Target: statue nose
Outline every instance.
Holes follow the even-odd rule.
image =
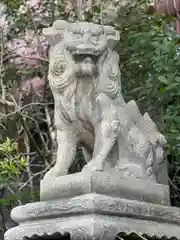
[[[90,38],[89,34],[85,34],[84,37],[84,41],[87,42],[91,39]]]
[[[91,33],[89,29],[87,30],[85,30],[84,33],[84,40],[85,42],[89,42],[91,38]]]

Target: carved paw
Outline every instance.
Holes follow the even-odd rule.
[[[96,159],[91,160],[88,164],[86,164],[82,170],[82,172],[86,172],[97,171],[101,171],[102,172],[104,170],[103,165],[101,162]]]

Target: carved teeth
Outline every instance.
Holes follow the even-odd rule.
[[[97,55],[100,53],[97,51],[92,51],[84,49],[80,49],[76,50],[73,50],[72,53],[75,54],[80,55],[84,54],[93,55]]]
[[[67,51],[68,49],[73,55],[77,54],[75,55],[87,55],[85,54],[90,55],[98,56],[99,54],[99,50],[95,49],[85,48],[77,49],[79,48],[73,48],[67,47]]]

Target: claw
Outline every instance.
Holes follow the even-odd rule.
[[[88,164],[86,164],[82,170],[82,172],[98,171],[102,172],[104,169],[103,170],[103,165],[96,159],[91,160]]]

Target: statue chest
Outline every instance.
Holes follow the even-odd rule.
[[[75,100],[75,106],[77,118],[79,118],[82,120],[86,120],[88,116],[88,119],[92,119],[92,123],[94,123],[95,125],[96,119],[95,121],[96,111],[96,98],[97,94],[96,92],[94,83],[92,78],[86,79],[84,78],[79,80],[77,84],[77,88]]]
[[[83,122],[87,124],[88,121],[91,125],[95,126],[98,122],[97,106],[96,99],[97,93],[96,93],[92,78],[79,78],[77,81],[76,87],[73,91],[74,93],[70,99],[65,98],[65,96],[59,94],[55,95],[55,100],[56,110],[60,115],[57,114],[57,118],[61,118],[64,122],[70,122],[74,124],[78,121]]]

